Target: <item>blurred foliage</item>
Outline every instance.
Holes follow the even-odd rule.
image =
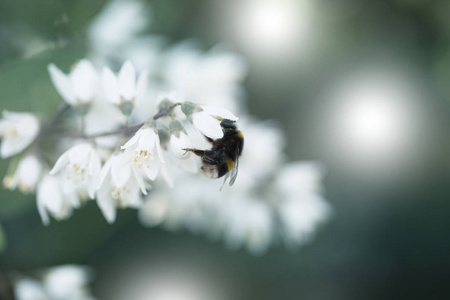
[[[31,111],[40,114],[44,117],[49,117],[56,109],[61,102],[61,98],[54,88],[49,76],[47,69],[48,64],[53,62],[59,66],[66,72],[70,69],[69,66],[84,56],[84,52],[82,49],[70,48],[64,49],[48,50],[41,53],[30,58],[17,60],[13,62],[5,63],[0,69],[0,100],[2,104],[2,108],[13,111]]]
[[[0,253],[3,252],[6,247],[7,243],[5,234],[3,228],[0,223]]]

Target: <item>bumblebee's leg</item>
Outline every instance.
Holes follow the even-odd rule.
[[[205,150],[201,150],[192,148],[184,148],[181,150],[185,150],[187,152],[191,152],[200,157],[203,158],[205,154]]]
[[[217,159],[215,158],[214,157],[214,152],[209,150],[201,150],[190,148],[184,148],[183,150],[189,151],[194,153],[194,154],[202,158],[203,163],[212,164],[217,164],[219,163]]]

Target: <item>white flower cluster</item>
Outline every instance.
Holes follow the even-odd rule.
[[[37,158],[41,150],[38,145],[33,149],[25,152],[11,176],[5,179],[6,186],[32,192],[36,188],[38,209],[44,224],[50,223],[49,214],[58,219],[66,218],[87,199],[96,199],[99,206],[108,222],[113,223],[116,217],[116,208],[132,207],[139,208],[142,203],[142,196],[147,194],[150,187],[149,182],[155,180],[158,174],[162,174],[169,186],[173,186],[173,179],[166,166],[175,160],[189,161],[189,169],[194,173],[198,169],[196,160],[183,148],[191,148],[194,144],[184,127],[190,120],[195,128],[210,139],[222,139],[223,133],[219,119],[238,120],[233,114],[223,108],[205,105],[200,106],[190,102],[172,102],[169,95],[161,95],[157,114],[145,116],[146,122],[133,127],[128,127],[129,122],[140,123],[133,113],[137,104],[143,102],[148,106],[155,105],[147,97],[147,77],[144,71],[138,77],[134,65],[128,61],[124,63],[117,76],[107,67],[100,74],[88,60],[81,60],[73,69],[70,74],[65,74],[53,64],[49,65],[49,72],[56,89],[67,104],[77,113],[85,124],[85,117],[95,121],[87,127],[94,127],[104,119],[109,117],[116,130],[101,134],[87,135],[84,131],[69,142],[70,148],[59,157],[50,172],[41,172],[45,170],[44,161]],[[39,124],[32,114],[5,112],[1,125],[3,139],[1,156],[6,157],[20,153],[35,140],[39,132]],[[90,111],[95,105],[115,107],[126,118],[120,118],[120,113],[107,116],[108,110]],[[120,135],[124,138],[134,132],[133,136],[121,145],[120,140],[116,139],[106,144],[100,138],[106,136]],[[55,129],[44,126],[38,139],[50,138]],[[93,130],[82,126],[82,130],[89,131]]]
[[[200,52],[192,42],[185,42],[162,51],[160,46],[143,37],[135,38],[133,25],[129,37],[123,37],[129,47],[143,46],[153,56],[158,56],[158,66],[148,64],[142,50],[138,54],[110,36],[105,33],[110,23],[114,23],[122,12],[137,13],[136,2],[114,1],[93,24],[90,31],[93,42],[93,63],[86,59],[79,61],[67,75],[51,63],[48,68],[51,79],[66,105],[49,120],[40,122],[33,114],[4,112],[0,125],[2,158],[13,157],[3,184],[11,189],[18,188],[23,192],[36,192],[38,210],[44,224],[48,224],[51,216],[58,220],[67,218],[87,200],[94,198],[109,224],[115,221],[118,208],[138,208],[142,223],[150,226],[161,225],[170,230],[185,228],[194,233],[202,233],[213,238],[222,238],[230,249],[236,249],[244,245],[251,253],[262,254],[271,246],[282,243],[293,250],[310,240],[319,225],[329,219],[331,210],[322,195],[321,181],[324,171],[318,162],[288,162],[283,153],[284,135],[273,123],[257,121],[246,113],[242,83],[247,67],[242,57],[221,47],[216,47],[206,53]],[[238,121],[237,117],[224,107],[240,113],[240,120],[235,123],[244,136],[244,151],[226,163],[229,170],[239,171],[239,175],[233,187],[220,190],[221,182],[198,175],[203,158],[200,152],[195,155],[186,149],[211,150],[212,142],[223,139],[225,129],[220,120]],[[110,68],[96,69],[95,63],[121,60],[120,53],[127,53],[140,68],[127,59],[115,74]],[[51,153],[55,151],[64,152],[57,160]],[[133,18],[127,15],[129,21],[123,20],[124,26],[138,17]]]
[[[95,300],[90,291],[89,284],[93,279],[93,273],[90,268],[74,265],[62,265],[45,270],[40,273],[39,279],[32,277],[25,277],[20,275],[16,275],[16,279],[13,283],[13,287],[15,299],[20,300]]]
[[[284,141],[282,133],[273,123],[256,121],[251,119],[241,121],[241,128],[245,135],[245,149],[239,161],[239,177],[233,187],[217,192],[219,185],[209,182],[207,178],[188,176],[184,173],[178,173],[177,188],[173,190],[163,189],[146,197],[143,207],[139,210],[139,216],[143,224],[150,226],[160,225],[169,230],[179,230],[185,228],[195,234],[203,234],[214,239],[223,239],[228,249],[237,249],[244,246],[250,252],[256,255],[264,253],[271,246],[283,243],[290,249],[294,250],[311,240],[318,226],[330,218],[331,208],[322,195],[322,186],[321,181],[324,174],[323,166],[315,162],[286,162],[282,152]]]

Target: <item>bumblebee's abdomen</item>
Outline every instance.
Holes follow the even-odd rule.
[[[234,166],[234,161],[230,159],[228,159],[216,165],[212,164],[204,163],[201,168],[202,172],[204,173],[206,177],[211,178],[219,178],[223,176],[231,170]]]

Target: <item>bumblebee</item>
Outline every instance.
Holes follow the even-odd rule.
[[[224,135],[222,138],[214,140],[206,137],[212,144],[211,150],[202,150],[190,148],[184,149],[193,153],[201,158],[203,163],[201,167],[202,173],[209,178],[219,178],[225,175],[224,184],[229,177],[229,185],[232,186],[236,179],[238,172],[238,161],[243,149],[244,140],[242,132],[238,130],[234,121],[227,119],[222,119],[220,124]]]

